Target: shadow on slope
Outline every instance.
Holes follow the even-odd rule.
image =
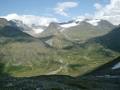
[[[15,77],[10,77],[10,75],[8,79],[8,75],[6,78],[0,78],[0,89],[3,90],[9,89],[10,90],[99,90],[97,89],[104,90],[119,90],[120,86],[119,87],[120,83],[120,81],[119,83],[120,78],[102,78],[96,77],[95,78],[94,73],[101,71],[100,73],[108,72],[107,71],[106,67],[107,68],[109,69],[110,67],[115,65],[115,64],[119,62],[120,58],[119,56],[118,58],[98,68],[94,71],[88,74],[92,75],[90,77],[87,73],[85,76],[75,77],[68,76],[64,75],[46,75],[30,77],[23,77],[19,78]],[[4,65],[1,65],[1,71],[2,73],[4,69]],[[98,72],[97,74],[99,74]],[[102,71],[103,69],[103,72]]]
[[[2,63],[0,63],[0,77],[4,77],[9,76],[4,70],[5,65]]]
[[[10,42],[16,42],[14,41],[25,42],[29,42],[33,41],[33,37],[19,30],[19,28],[17,28],[9,26],[4,26],[6,27],[0,28],[0,39],[1,37],[0,42],[2,44],[6,44]]]
[[[109,75],[120,76],[120,67],[115,69],[112,68],[119,63],[120,63],[120,57],[119,57],[115,59],[97,68],[91,72],[86,74],[85,75],[85,76],[88,75],[103,76]]]
[[[108,48],[114,51],[120,52],[120,26],[114,29],[110,32],[107,34],[106,35],[95,38],[92,40],[95,40],[95,42],[99,43],[107,48]]]

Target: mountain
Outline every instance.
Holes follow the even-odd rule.
[[[119,43],[120,35],[120,26],[117,27],[107,34],[106,35],[95,38],[94,37],[95,42],[99,43],[107,48],[108,48],[114,51],[120,52],[120,41]]]
[[[9,26],[10,24],[6,19],[2,18],[0,18],[0,27]]]
[[[74,76],[81,75],[82,75],[90,71],[91,71],[97,67],[102,65],[112,60],[118,56],[119,55],[117,52],[110,49],[106,49],[103,45],[96,43],[85,44],[83,45],[76,40],[75,40],[69,35],[69,31],[75,32],[76,33],[86,33],[95,29],[96,27],[85,21],[77,22],[78,25],[73,27],[67,28],[65,28],[61,27],[59,23],[54,23],[56,22],[51,23],[44,31],[40,33],[39,37],[34,37],[23,31],[27,30],[25,25],[19,21],[18,20],[16,24],[11,23],[11,21],[7,21],[5,22],[10,23],[6,30],[6,26],[1,28],[1,35],[3,38],[3,34],[6,41],[3,43],[4,40],[1,41],[0,50],[1,58],[0,56],[1,62],[5,64],[5,72],[9,73],[13,76],[17,76],[21,77],[26,76],[47,75],[55,74],[70,75]],[[85,34],[83,34],[84,38],[91,38],[89,35],[89,37]],[[80,40],[82,36],[78,34],[79,38]],[[64,32],[68,30],[68,34]],[[92,32],[91,35],[95,36]],[[33,25],[33,27],[38,27],[34,25]],[[81,29],[85,27],[85,30]],[[74,21],[70,22],[68,23],[74,23],[72,22]],[[84,39],[85,43],[86,39]],[[75,29],[77,30],[72,30]]]
[[[43,31],[39,34],[37,36],[38,38],[42,38],[43,41],[50,46],[53,47],[57,47],[58,46],[62,48],[70,47],[74,45],[73,43],[83,43],[87,41],[88,39],[99,36],[104,35],[110,31],[114,28],[116,27],[107,21],[103,20],[95,20],[87,19],[85,20],[73,20],[66,22],[58,23],[54,22],[50,23],[50,25]],[[56,45],[54,46],[53,43],[56,43]],[[61,46],[60,44],[61,42]]]
[[[48,27],[46,26],[38,25],[32,24],[30,27],[32,28],[35,34],[34,36],[36,37],[40,36],[38,35],[40,34]]]
[[[64,48],[68,46],[71,46],[73,43],[68,39],[67,38],[62,32],[61,34],[61,30],[60,32],[61,28],[58,23],[54,23],[54,22],[50,24],[45,31],[42,32],[40,36],[43,41],[50,46],[56,48]]]
[[[22,30],[21,32],[21,28],[17,27],[18,26],[14,27],[13,23],[10,22],[4,19],[0,19],[0,23],[1,21],[0,26],[0,39],[1,37],[0,41],[1,45],[2,43],[6,43],[12,41],[29,41],[33,40],[33,37],[28,34],[23,32]]]
[[[50,24],[41,34],[40,37],[44,37],[51,36],[57,33],[59,33],[59,31],[61,28],[58,23],[53,22],[51,23]]]
[[[9,21],[2,19],[0,21],[1,22],[5,21],[5,23],[1,23],[0,32],[0,63],[6,64],[5,65],[5,71],[10,73],[10,72],[14,73],[19,72],[21,75],[21,69],[23,73],[25,71],[23,70],[29,71],[30,68],[28,67],[34,67],[34,64],[40,62],[39,63],[40,65],[41,61],[42,63],[43,57],[47,52],[48,54],[50,50],[51,49],[47,47],[41,40],[37,39],[26,33],[22,31],[20,27],[15,26]],[[33,62],[34,60],[34,63]]]
[[[90,23],[92,22],[93,24],[93,21],[91,20],[85,20],[80,22],[76,25],[71,27],[65,28],[62,30],[64,34],[65,33],[70,39],[71,37],[71,40],[76,40],[80,42],[84,42],[90,38],[92,38],[98,36],[105,35],[106,34],[114,28],[116,27],[107,21],[103,20],[99,20],[98,24],[94,25]],[[95,24],[95,21],[94,22]],[[96,22],[97,24],[97,21]]]
[[[73,20],[68,22],[60,23],[52,22],[48,27],[32,25],[33,26],[25,25],[23,22],[14,20],[8,21],[5,19],[0,19],[0,89],[8,89],[13,90],[13,89],[17,90],[21,89],[26,90],[30,89],[43,90],[100,90],[98,89],[105,90],[119,90],[120,86],[119,73],[120,75],[120,58],[116,58],[120,56],[120,52],[119,47],[120,49],[119,38],[120,34],[119,32],[120,26],[117,27],[106,21],[102,20],[92,20],[88,19],[84,20]],[[36,35],[33,29],[40,30]]]
[[[10,20],[9,22],[11,23],[13,27],[19,27],[21,31],[25,32],[29,34],[32,34],[33,32],[33,31],[29,26],[25,24],[21,21],[17,20]]]
[[[98,23],[97,27],[101,30],[109,30],[107,31],[114,29],[116,26],[106,20],[102,20],[99,22]]]
[[[43,29],[47,29],[46,28],[45,26],[37,26],[33,24],[31,25],[27,25],[22,22],[23,21],[15,20],[10,20],[9,22],[15,27],[19,27],[21,31],[25,32],[25,33],[29,34],[34,37],[38,37],[41,32],[45,30]]]
[[[78,19],[74,19],[76,20],[73,20],[66,22],[59,23],[55,22],[50,23],[49,26],[39,26],[34,24],[32,25],[26,25],[22,22],[18,20],[13,20],[9,21],[14,25],[12,26],[16,26],[20,28],[21,28],[22,31],[27,33],[33,36],[34,37],[38,37],[36,38],[50,36],[50,34],[52,34],[58,31],[63,33],[68,39],[74,41],[74,40],[80,42],[84,42],[90,38],[106,34],[107,33],[112,30],[115,26],[113,25],[109,22],[105,20],[91,19],[82,19],[84,20]]]
[[[60,26],[64,28],[67,28],[71,27],[76,26],[79,24],[79,21],[71,20],[71,21],[59,23]]]
[[[95,29],[95,27],[90,24],[86,22],[82,21],[79,25],[65,29],[63,30],[63,34],[64,33],[70,38],[73,40],[80,40],[81,38],[81,41],[87,38],[88,36],[90,39],[90,32],[93,33]],[[83,35],[84,35],[84,36],[83,37]]]

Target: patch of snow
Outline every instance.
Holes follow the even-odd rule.
[[[50,39],[46,41],[45,42],[51,46],[53,45],[53,41],[54,40]]]
[[[95,26],[99,25],[97,24],[102,20],[96,19],[92,19],[94,20],[88,20],[87,22]]]
[[[120,62],[113,67],[112,68],[112,69],[116,69],[120,68]]]
[[[58,30],[62,28],[61,27],[57,27]]]
[[[63,32],[65,29],[63,28],[59,31]]]
[[[66,28],[68,28],[79,25],[82,21],[86,20],[85,19],[76,19],[74,22],[66,24],[61,25],[61,27]],[[85,21],[90,24],[91,24],[95,26],[99,25],[97,24],[102,20],[98,19],[90,19]],[[77,23],[78,22],[80,23]]]
[[[41,28],[36,28],[38,29],[33,29],[33,31],[37,34],[42,33],[44,30]]]
[[[74,23],[70,23],[61,25],[60,26],[64,28],[68,28],[73,27],[79,25],[77,23],[73,22]]]
[[[78,18],[74,21],[79,22],[81,22],[85,20],[85,17],[84,19]]]
[[[87,18],[83,16],[79,16],[73,19],[77,22],[81,22],[85,20]]]

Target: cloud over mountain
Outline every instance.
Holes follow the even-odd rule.
[[[76,18],[80,17],[78,18],[82,20],[85,19],[101,19],[110,21],[112,24],[116,25],[120,24],[120,0],[109,0],[109,3],[105,5],[104,5],[100,3],[95,3],[95,4],[93,2],[92,6],[94,4],[94,6],[96,9],[96,11],[93,11],[92,15],[89,11],[86,15],[86,13],[82,14],[78,14],[74,16],[70,16],[69,14],[70,13],[69,10],[70,9],[77,7],[80,9],[79,6],[79,2],[71,1],[60,2],[58,3],[57,1],[57,4],[55,8],[54,7],[54,12],[50,12],[52,13],[52,17],[38,16],[33,15],[29,15],[23,14],[24,15],[19,15],[15,13],[6,15],[7,16],[0,16],[7,19],[8,20],[16,19],[19,20],[24,21],[22,22],[28,25],[32,25],[33,24],[37,25],[48,26],[50,22],[57,22],[61,17],[54,16],[57,14],[63,16],[62,18],[66,18],[65,16],[69,16],[70,17],[66,17],[70,19],[70,20]],[[79,12],[78,8],[77,10],[76,8],[77,12]],[[82,5],[80,5],[81,7],[82,9]],[[56,14],[53,13],[55,12]],[[53,11],[53,8],[52,9]]]
[[[1,16],[2,18],[6,18],[8,20],[17,19],[15,20],[20,20],[24,23],[31,26],[32,24],[39,25],[48,26],[50,22],[57,22],[57,19],[52,17],[36,16],[34,15],[20,15],[13,13],[15,14],[9,14],[5,16]]]
[[[68,16],[67,12],[66,11],[71,8],[77,7],[78,5],[78,3],[76,2],[61,2],[63,3],[58,3],[56,7],[57,8],[54,8],[56,14],[57,14],[64,16]]]
[[[120,0],[110,0],[110,3],[104,6],[102,6],[102,5],[98,3],[93,6],[95,6],[97,11],[95,13],[95,18],[99,18],[108,20],[109,21],[114,24],[120,24]]]

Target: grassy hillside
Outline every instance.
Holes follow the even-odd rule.
[[[5,72],[13,76],[24,77],[34,76],[41,75],[48,75],[55,74],[68,75],[75,76],[82,75],[95,69],[101,65],[102,65],[112,60],[118,56],[119,56],[119,52],[117,52],[113,51],[108,48],[106,48],[100,44],[95,42],[86,43],[82,45],[83,44],[80,44],[75,41],[74,42],[69,40],[68,39],[64,34],[58,31],[55,30],[58,26],[54,23],[53,23],[49,26],[50,28],[50,33],[45,31],[48,34],[44,34],[50,36],[52,35],[52,37],[46,37],[46,36],[42,39],[35,38],[21,31],[20,31],[19,27],[17,28],[11,26],[7,26],[1,27],[0,32],[0,63],[4,64],[4,72]],[[52,40],[52,44],[50,47],[50,42],[46,42],[46,40]],[[88,23],[86,27],[87,29],[87,26],[90,27]],[[83,23],[83,26],[87,24]],[[94,27],[91,27],[91,31]],[[53,30],[51,28],[55,27]],[[86,36],[88,35],[84,34],[86,38]]]
[[[72,27],[64,29],[63,33],[69,37],[69,39],[78,41],[82,43],[85,42],[89,39],[95,37],[107,34],[109,32],[114,28],[116,27],[110,23],[106,21],[103,20],[99,22],[97,26],[94,26],[84,21],[79,24],[79,25]]]
[[[0,59],[2,63],[5,63],[5,71],[10,73],[11,75],[16,76],[31,76],[42,75],[59,74],[76,76],[77,75],[81,75],[92,70],[101,65],[108,62],[118,56],[119,54],[108,49],[106,49],[102,46],[99,44],[94,44],[87,45],[83,47],[81,46],[77,46],[76,48],[72,48],[68,50],[63,49],[59,49],[49,48],[45,46],[42,42],[34,41],[32,42],[14,42],[3,45],[0,46]]]

